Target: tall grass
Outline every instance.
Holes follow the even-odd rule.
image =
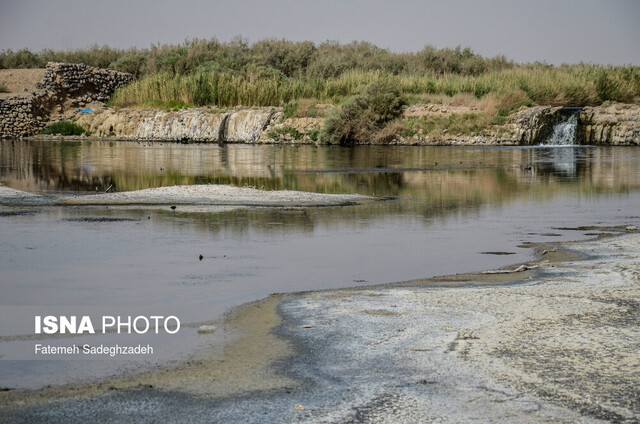
[[[640,68],[628,67],[601,67],[584,65],[567,68],[552,68],[514,69],[486,73],[477,76],[452,74],[438,75],[394,75],[387,72],[351,70],[329,79],[306,77],[291,78],[281,75],[241,75],[203,70],[185,75],[164,72],[147,76],[132,84],[117,91],[111,103],[117,106],[144,105],[154,101],[179,101],[196,105],[214,105],[222,107],[230,107],[240,105],[265,106],[278,106],[303,98],[314,98],[321,102],[340,103],[345,99],[358,93],[372,83],[384,80],[395,86],[413,102],[419,102],[420,96],[429,95],[454,96],[467,93],[478,100],[490,96],[500,99],[513,99],[512,103],[519,102],[553,105],[576,106],[597,105],[609,100],[624,102],[632,102],[640,100]]]
[[[106,67],[133,73],[140,81],[119,92],[114,100],[115,104],[144,104],[161,101],[179,101],[189,104],[227,107],[236,105],[279,106],[302,98],[314,98],[324,102],[338,103],[362,91],[363,87],[382,79],[391,80],[408,99],[416,101],[422,96],[434,95],[453,96],[467,93],[478,99],[490,96],[497,98],[499,104],[508,98],[552,105],[593,105],[608,101],[635,102],[640,96],[640,67],[608,67],[593,65],[565,65],[558,67],[539,63],[519,65],[501,56],[490,58],[476,54],[468,48],[440,49],[428,46],[415,53],[395,53],[366,42],[339,43],[331,42],[317,43],[267,39],[252,44],[239,37],[226,42],[196,39],[177,45],[154,45],[146,49],[118,49],[96,45],[86,49],[69,51],[44,50],[32,53],[29,49],[0,51],[0,68],[23,68],[44,67],[48,61],[69,62],[83,62],[93,66]]]

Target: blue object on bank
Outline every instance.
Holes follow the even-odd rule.
[[[84,113],[88,113],[92,112],[92,109],[90,108],[86,108],[88,109],[77,109],[78,112]]]

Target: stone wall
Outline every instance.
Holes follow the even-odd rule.
[[[37,89],[43,89],[55,95],[62,101],[66,98],[71,100],[71,106],[82,106],[93,101],[107,102],[116,89],[133,82],[133,75],[126,73],[111,70],[92,67],[82,64],[58,63],[49,63],[46,69],[43,82],[37,85]]]
[[[91,67],[84,64],[49,63],[46,68],[43,82],[38,83],[35,90],[27,94],[0,99],[0,138],[16,138],[36,134],[40,132],[55,113],[60,113],[69,108],[82,107],[91,102],[104,102],[108,100],[116,89],[133,81],[133,76],[130,74]]]

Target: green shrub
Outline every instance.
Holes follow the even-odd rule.
[[[400,115],[405,102],[396,85],[387,80],[381,80],[368,85],[363,93],[350,98],[337,110],[331,113],[325,120],[325,125],[321,137],[321,141],[336,144],[351,144],[357,141],[372,141],[378,132],[384,128],[386,124]]]
[[[86,132],[82,127],[76,124],[69,121],[60,121],[50,125],[43,129],[42,134],[59,135],[81,135]]]
[[[281,140],[283,135],[287,135],[291,136],[295,140],[299,140],[303,139],[303,134],[298,131],[298,130],[291,126],[283,126],[285,127],[275,128],[270,130],[267,134],[270,138],[276,140],[276,141]]]
[[[117,70],[123,72],[127,72],[133,74],[137,78],[142,74],[145,68],[147,60],[147,56],[143,52],[134,50],[130,53],[121,56],[114,62],[109,66]]]
[[[297,117],[298,113],[299,103],[295,100],[293,100],[288,102],[283,105],[283,112],[282,119],[283,121],[287,119]]]
[[[319,140],[321,130],[319,129],[312,129],[307,132],[308,137],[314,142]]]

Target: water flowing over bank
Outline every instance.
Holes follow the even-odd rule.
[[[554,128],[552,135],[544,145],[551,146],[571,146],[577,144],[577,132],[579,111],[571,113],[568,117],[562,119]]]

